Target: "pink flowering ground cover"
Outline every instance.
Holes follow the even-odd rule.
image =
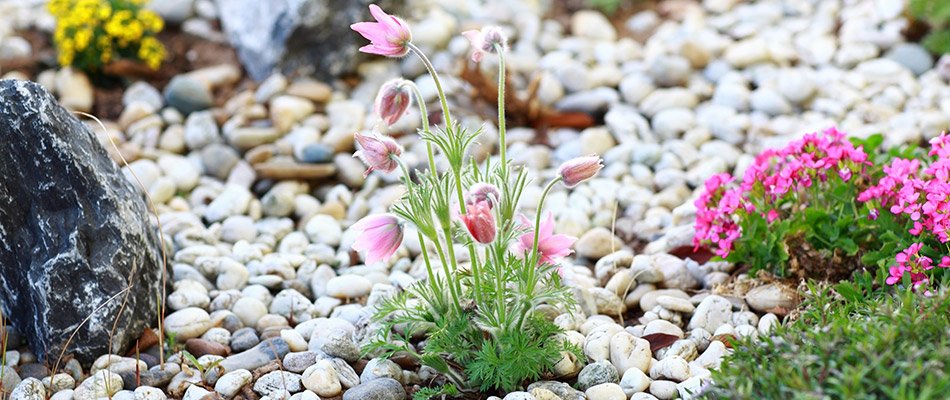
[[[881,282],[889,285],[902,284],[916,288],[929,283],[950,266],[950,217],[950,137],[944,134],[932,140],[929,153],[913,146],[886,151],[880,148],[882,137],[877,135],[865,140],[848,139],[845,133],[832,128],[821,132],[808,134],[780,149],[769,149],[760,154],[739,179],[727,173],[710,176],[697,200],[694,246],[710,248],[719,258],[749,266],[753,273],[764,270],[777,276],[837,280],[849,278],[858,270],[868,270],[880,274]]]

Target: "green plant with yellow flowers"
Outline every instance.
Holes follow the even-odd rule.
[[[53,39],[58,52],[58,62],[63,66],[72,66],[89,71],[99,71],[104,66],[118,59],[136,59],[153,69],[158,69],[166,55],[165,48],[155,36],[164,26],[164,22],[159,15],[143,7],[147,0],[50,0],[47,6],[50,13],[56,18],[57,24]]]

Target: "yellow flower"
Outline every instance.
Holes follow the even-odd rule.
[[[143,61],[152,69],[158,69],[165,56],[165,50],[163,45],[154,37],[147,37],[141,40],[137,56]]]
[[[102,4],[99,9],[98,8],[97,15],[98,19],[103,20],[107,20],[111,15],[113,10],[112,9],[111,5],[107,4]]]
[[[93,31],[88,28],[77,30],[73,38],[75,42],[75,46],[77,51],[81,51],[87,48],[89,44],[93,37]]]
[[[164,21],[155,13],[149,10],[140,10],[137,14],[138,19],[146,29],[152,32],[158,32],[163,29]]]

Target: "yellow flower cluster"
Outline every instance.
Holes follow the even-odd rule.
[[[47,8],[57,21],[57,25],[53,38],[58,51],[58,60],[61,65],[72,65],[85,69],[95,70],[118,58],[132,58],[140,60],[151,68],[158,69],[166,55],[165,48],[154,36],[164,28],[164,21],[155,13],[142,7],[148,0],[49,0]]]

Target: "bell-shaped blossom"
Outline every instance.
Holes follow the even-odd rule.
[[[497,45],[503,49],[507,49],[507,38],[499,27],[495,26],[488,26],[478,30],[474,30],[466,31],[462,33],[470,42],[473,49],[472,60],[477,63],[481,61],[485,53],[493,54],[497,53]]]
[[[500,201],[500,191],[496,186],[486,183],[477,183],[471,186],[465,198],[466,205],[473,205],[482,202],[487,202],[489,207],[492,208]]]
[[[561,258],[569,255],[574,251],[570,248],[578,238],[562,234],[554,234],[555,223],[552,215],[549,211],[545,218],[540,222],[538,238],[538,243],[539,263],[553,264],[557,258]],[[530,253],[533,247],[533,243],[535,238],[535,232],[530,232],[520,235],[515,245],[515,250],[516,254],[521,255]],[[522,225],[528,227],[532,227],[532,222],[522,215],[520,217]]]
[[[377,134],[365,135],[357,132],[354,136],[361,149],[354,153],[354,156],[360,158],[368,167],[363,176],[368,176],[372,171],[377,170],[388,172],[395,170],[398,166],[397,158],[402,154],[402,147],[391,138],[386,136],[381,136]]]
[[[495,238],[497,232],[495,219],[490,202],[486,201],[481,201],[466,206],[467,214],[460,217],[469,232],[476,241],[483,244],[491,243]]]
[[[389,57],[401,57],[407,54],[412,37],[408,24],[400,18],[387,14],[377,5],[373,4],[368,7],[372,15],[377,22],[359,22],[351,25],[351,29],[359,33],[372,43],[360,48],[361,52],[381,55]]]
[[[388,81],[382,86],[376,98],[374,105],[374,111],[386,124],[391,125],[395,124],[405,113],[411,104],[411,83],[405,79],[397,78]]]
[[[603,167],[602,159],[597,156],[586,156],[572,159],[562,164],[558,170],[558,174],[561,178],[565,186],[571,188],[582,182],[595,176]]]
[[[403,226],[395,215],[388,214],[378,214],[367,216],[356,223],[350,228],[360,232],[351,248],[360,252],[365,252],[364,259],[366,264],[370,264],[390,258],[394,254],[401,244],[403,239]]]

